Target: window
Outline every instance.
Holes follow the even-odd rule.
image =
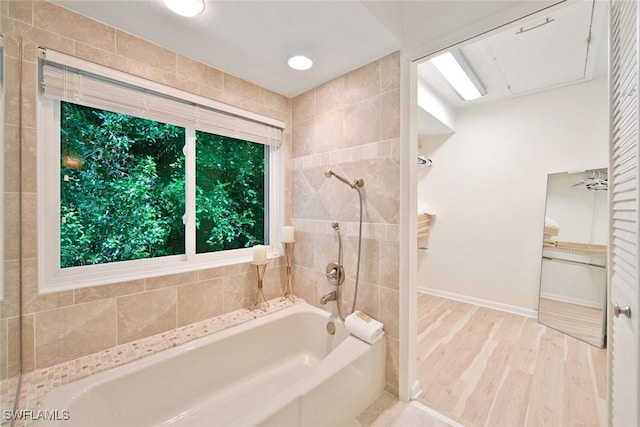
[[[41,68],[39,156],[39,251],[41,288],[65,289],[132,279],[250,260],[250,246],[277,241],[282,187],[278,146],[282,136],[282,124],[256,115],[53,52],[47,50]]]
[[[185,254],[185,235],[182,217],[185,212],[185,175],[183,147],[185,139],[185,129],[177,126],[65,102],[60,103],[60,238],[60,267],[64,268]]]
[[[241,248],[265,243],[265,234],[268,212],[265,208],[265,166],[268,162],[269,152],[263,145],[204,132],[196,131],[196,252],[200,253]]]

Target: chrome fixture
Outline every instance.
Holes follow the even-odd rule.
[[[333,291],[321,297],[320,303],[323,305],[330,301],[336,301],[337,299],[337,291]]]
[[[325,173],[325,176],[330,178],[331,176],[335,177],[342,182],[354,189],[357,187],[361,187],[365,184],[363,179],[356,179],[351,183],[345,178],[337,174],[331,170],[327,170]]]
[[[611,304],[613,313],[616,318],[620,316],[621,314],[627,317],[627,318],[631,318],[631,308],[628,306],[620,307],[617,302],[615,302]]]
[[[337,286],[341,285],[345,279],[345,274],[344,269],[340,262],[331,262],[327,265],[325,274],[328,280],[332,285]],[[339,245],[341,246],[341,242]]]
[[[343,260],[342,239],[341,239],[339,223],[333,222],[331,225],[333,229],[337,232],[338,236],[338,241],[339,245],[338,252],[338,262],[331,262],[327,265],[325,273],[327,279],[332,285],[337,286],[341,285],[345,279],[345,274],[343,266]]]
[[[343,283],[346,276],[343,267],[343,260],[342,239],[339,224],[335,221],[332,225],[338,236],[338,261],[328,263],[326,270],[326,276],[329,282],[337,287],[335,291],[322,297],[321,303],[324,304],[329,301],[335,300],[337,304],[338,313],[341,319],[345,319],[341,311],[340,295],[339,286]],[[334,177],[358,192],[359,200],[359,222],[358,249],[356,271],[354,294],[351,309],[349,314],[354,313],[356,305],[359,281],[362,239],[363,203],[363,196],[360,188],[364,186],[364,180],[360,178],[355,179],[351,182],[347,179],[337,174],[331,170],[327,170],[324,175],[329,178]]]

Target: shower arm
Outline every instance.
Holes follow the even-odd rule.
[[[345,178],[337,174],[331,170],[327,170],[325,173],[325,176],[330,178],[332,176],[336,178],[353,189],[355,189],[358,187],[362,187],[364,184],[364,180],[360,178],[356,179],[352,182],[350,182]]]

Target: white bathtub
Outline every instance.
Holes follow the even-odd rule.
[[[188,343],[54,389],[45,396],[41,406],[46,410],[68,410],[71,419],[45,425],[131,427],[152,426],[346,426],[383,392],[384,387],[385,341],[370,345],[348,334],[341,323],[336,323],[336,335],[329,335],[325,329],[330,314],[303,303]]]

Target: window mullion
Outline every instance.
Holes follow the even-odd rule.
[[[266,188],[265,195],[268,194],[269,200],[264,202],[268,208],[268,213],[267,218],[269,226],[269,244],[272,249],[273,256],[278,256],[283,252],[280,252],[280,226],[284,225],[284,211],[281,209],[282,205],[281,195],[284,194],[284,171],[282,168],[282,155],[283,150],[274,146],[269,146],[268,151],[267,162],[265,170]]]
[[[60,223],[61,219],[60,208],[60,186],[59,182],[60,146],[60,101],[50,101],[41,103],[40,109],[44,118],[40,121],[38,140],[38,208],[39,212],[38,217],[39,236],[38,247],[38,256],[41,261],[38,270],[39,282],[43,283],[46,278],[57,273],[60,269]],[[43,216],[42,212],[51,213]]]
[[[185,251],[187,260],[193,260],[196,253],[196,146],[196,133],[194,128],[186,128],[185,137],[185,205],[185,240]]]

